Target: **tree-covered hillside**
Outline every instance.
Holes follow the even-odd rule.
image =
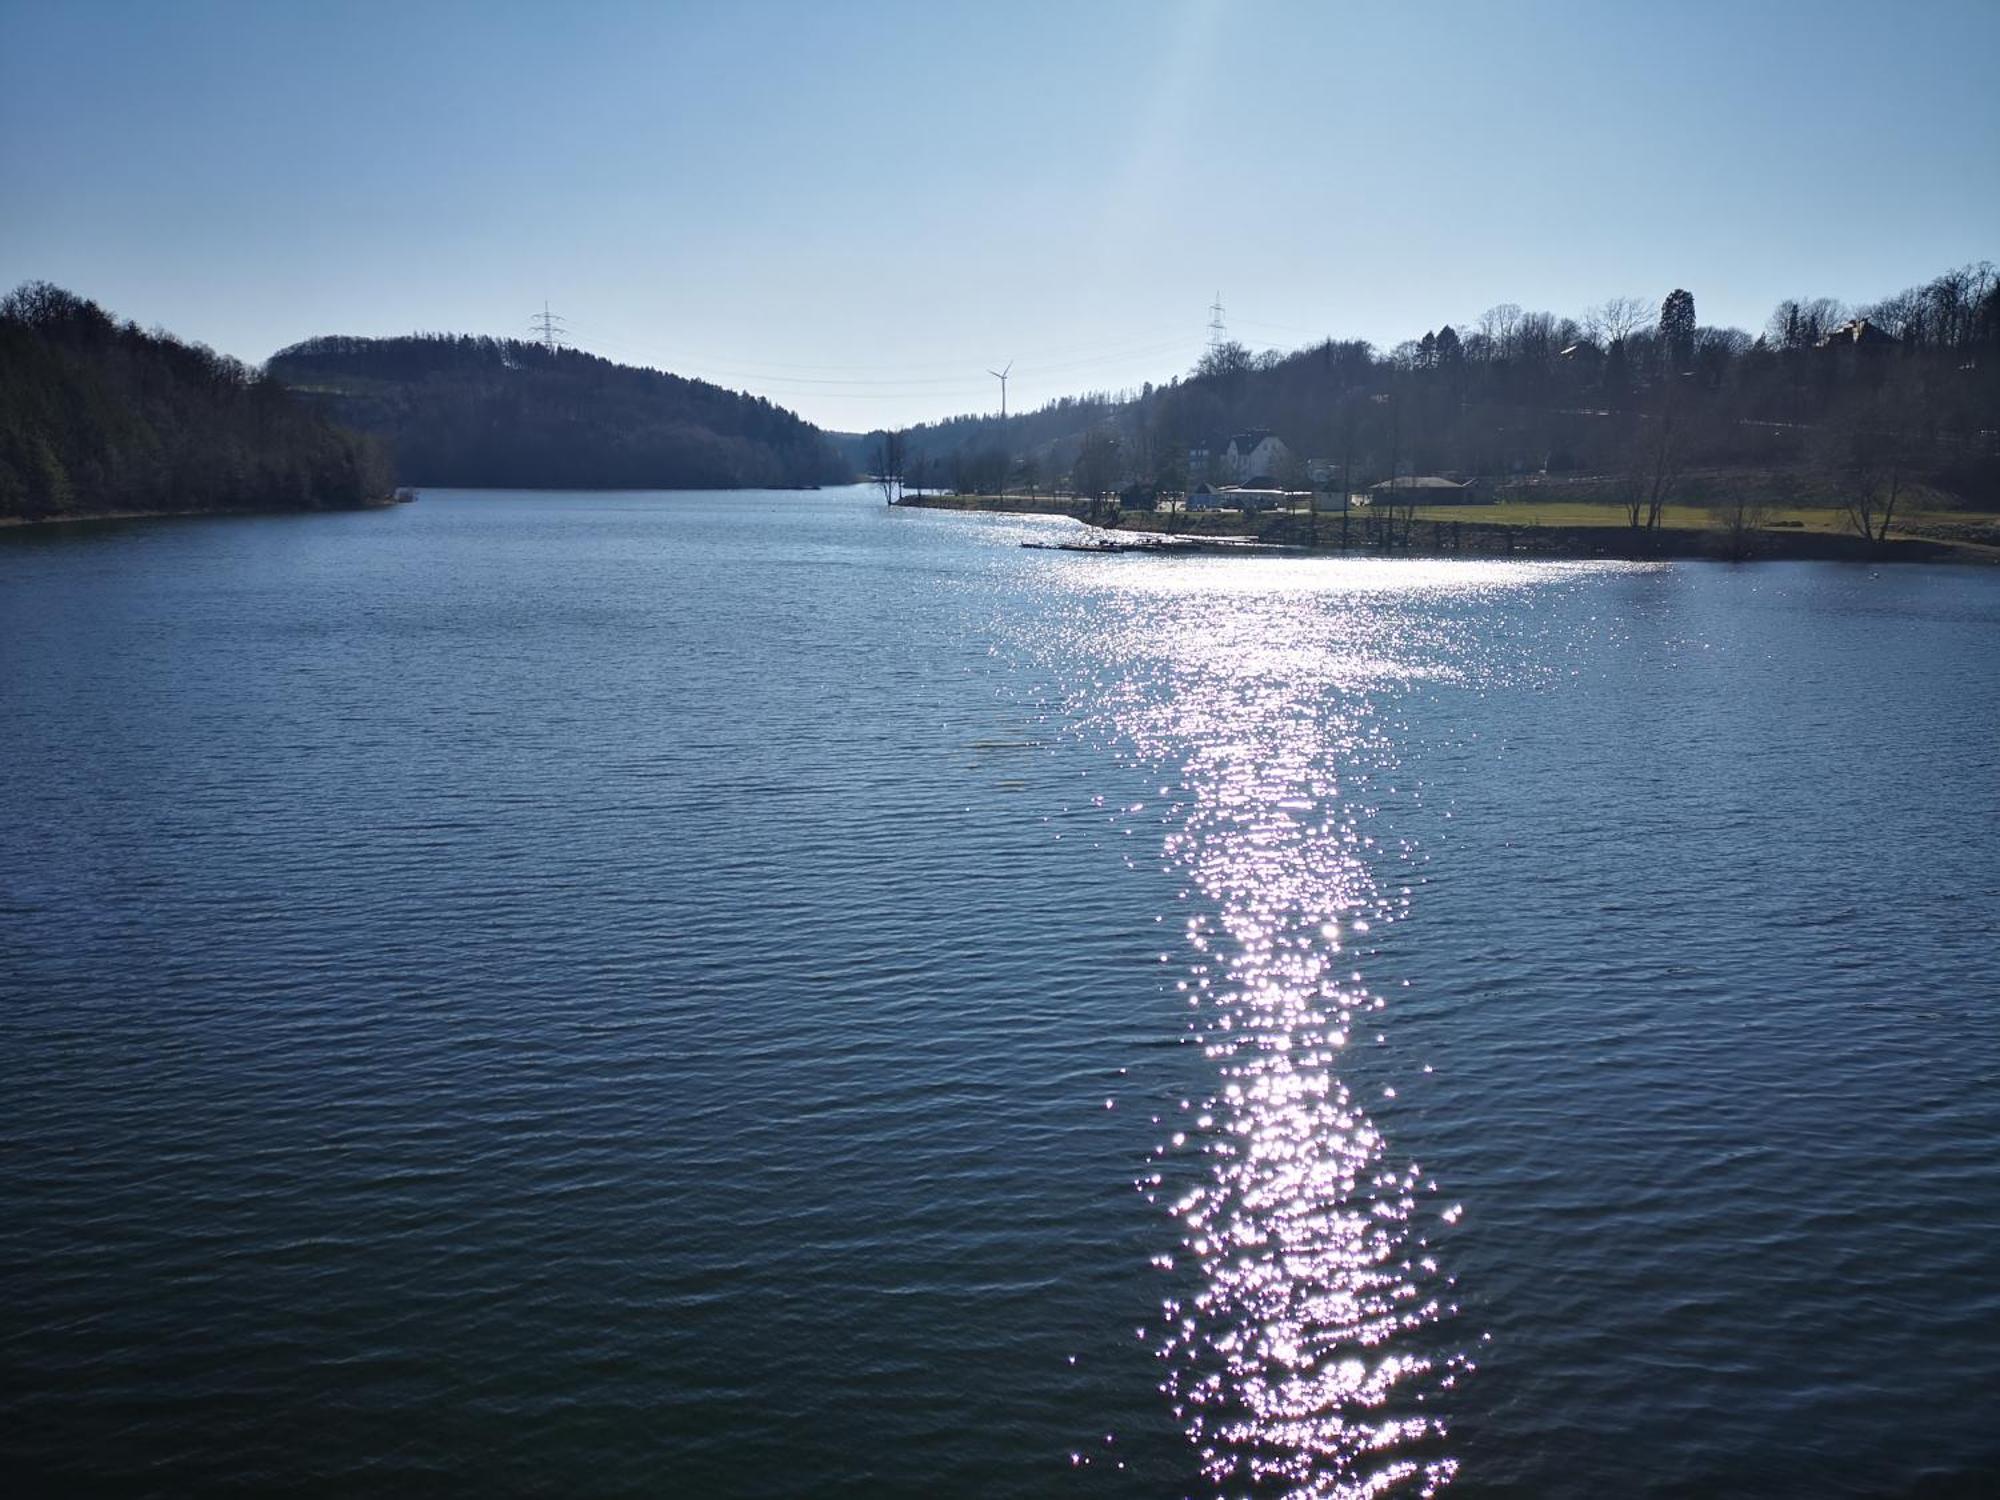
[[[336,419],[389,440],[401,483],[469,487],[584,488],[682,488],[789,487],[846,481],[854,475],[816,427],[766,400],[655,370],[625,366],[579,351],[521,341],[459,335],[416,335],[393,338],[319,337],[274,354],[266,369],[286,385],[319,401]]]
[[[268,378],[207,348],[119,322],[97,304],[45,283],[28,283],[0,301],[0,516],[23,518],[117,512],[342,508],[385,497],[390,485],[386,458],[374,442],[339,429]]]
[[[1946,497],[2000,505],[2000,275],[1982,262],[1857,308],[1824,298],[1786,299],[1759,333],[1699,324],[1694,295],[1677,287],[1660,300],[1620,296],[1571,318],[1502,304],[1455,328],[1446,323],[1387,352],[1355,340],[1258,355],[1229,342],[1210,349],[1189,375],[1134,393],[1067,398],[1022,415],[955,417],[901,433],[902,470],[909,483],[983,491],[1061,488],[1092,495],[1127,489],[1176,491],[1200,479],[1199,455],[1217,453],[1234,433],[1267,429],[1282,438],[1296,463],[1279,482],[1364,485],[1398,475],[1443,475],[1500,480],[1523,476],[1596,476],[1607,496],[1692,499],[1697,475],[1752,470],[1792,482],[1801,492],[1839,494],[1888,474],[1908,475]]]

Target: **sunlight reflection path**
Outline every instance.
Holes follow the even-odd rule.
[[[1407,888],[1385,889],[1381,871],[1409,847],[1381,848],[1370,832],[1396,756],[1379,704],[1415,678],[1461,672],[1450,597],[1550,579],[1509,564],[1388,566],[1277,561],[1192,570],[1164,561],[1111,574],[1070,562],[1059,581],[1086,594],[1089,618],[1066,645],[1072,659],[1110,659],[1123,669],[1074,693],[1070,714],[1162,767],[1181,766],[1183,821],[1168,834],[1164,857],[1204,902],[1186,930],[1193,958],[1184,982],[1193,1031],[1216,1070],[1214,1094],[1182,1105],[1140,1188],[1166,1203],[1178,1226],[1178,1250],[1155,1257],[1176,1290],[1163,1300],[1162,1387],[1216,1491],[1338,1497],[1436,1493],[1456,1474],[1440,1398],[1472,1367],[1455,1324],[1454,1290],[1425,1233],[1449,1213],[1417,1163],[1399,1161],[1342,1074],[1357,1027],[1374,1027],[1385,1004],[1362,977],[1370,930],[1407,910]]]

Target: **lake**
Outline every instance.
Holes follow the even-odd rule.
[[[392,512],[127,524],[0,534],[0,1449],[16,1493],[432,1492],[621,1495],[1977,1495],[2000,1487],[2000,848],[2000,570],[1098,555],[1022,550],[1068,522],[889,509],[860,489],[813,494],[431,494]]]

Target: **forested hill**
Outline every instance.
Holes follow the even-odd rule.
[[[387,458],[373,441],[339,429],[272,380],[205,347],[119,322],[97,304],[45,283],[28,283],[0,301],[0,517],[35,519],[94,513],[345,508],[386,497],[390,486]]]
[[[1327,341],[1293,351],[1255,353],[1227,341],[1209,349],[1189,374],[1134,392],[1065,398],[1024,414],[952,417],[901,433],[903,475],[910,484],[984,492],[1059,487],[1089,495],[1180,490],[1216,473],[1202,466],[1238,434],[1273,433],[1292,462],[1269,478],[1288,487],[1343,482],[1355,489],[1399,475],[1595,486],[1604,498],[1624,499],[1637,488],[1689,501],[1704,487],[1725,491],[1754,475],[1778,492],[1828,494],[1906,473],[1944,499],[2000,506],[2000,271],[1981,261],[1859,307],[1824,298],[1786,298],[1759,332],[1700,324],[1693,292],[1678,287],[1661,299],[1621,296],[1571,317],[1501,304],[1455,328],[1446,323],[1386,351],[1360,341]]]
[[[416,335],[392,338],[319,337],[292,346],[271,357],[266,369],[288,386],[321,402],[337,420],[390,440],[399,481],[410,484],[469,487],[582,488],[687,488],[792,487],[850,480],[854,473],[815,426],[761,398],[659,371],[625,366],[579,351],[520,341],[461,335]]]

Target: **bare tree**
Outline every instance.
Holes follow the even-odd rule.
[[[1689,462],[1692,412],[1668,387],[1670,393],[1657,412],[1641,417],[1634,427],[1628,451],[1626,509],[1631,527],[1657,530],[1662,523],[1666,506],[1676,497],[1686,477]]]
[[[1872,398],[1850,409],[1842,418],[1822,428],[1816,457],[1839,499],[1840,514],[1860,537],[1877,544],[1886,540],[1898,509],[1916,486],[1920,448],[1916,426],[1919,410],[1914,392],[1893,380]]]
[[[1970,341],[1973,311],[1991,283],[1991,266],[1984,266],[1985,280],[1981,280],[1979,267],[1967,266],[1942,273],[1924,288],[1921,294],[1927,306],[1927,321],[1939,346],[1946,348],[1958,347]]]
[[[1754,555],[1757,536],[1769,521],[1771,507],[1765,500],[1753,498],[1739,487],[1732,498],[1710,505],[1710,516],[1723,541],[1729,561],[1742,561]]]
[[[1772,345],[1781,348],[1808,348],[1848,319],[1850,309],[1836,299],[1821,297],[1806,300],[1788,299],[1778,304],[1767,324],[1767,335]]]
[[[1652,321],[1654,310],[1651,303],[1643,297],[1618,295],[1586,310],[1583,320],[1584,329],[1593,341],[1603,347],[1626,339],[1634,332]]]
[[[1246,346],[1234,340],[1227,340],[1205,351],[1197,363],[1191,378],[1222,381],[1237,377],[1250,370],[1254,364],[1254,357]]]
[[[878,433],[874,456],[875,482],[881,490],[888,505],[898,504],[902,497],[906,460],[906,447],[904,435],[897,432]]]
[[[1533,363],[1544,363],[1553,358],[1566,342],[1559,337],[1559,323],[1552,314],[1545,312],[1524,313],[1515,329],[1515,341],[1518,353],[1523,360]]]
[[[1631,529],[1641,529],[1646,515],[1648,490],[1647,467],[1644,458],[1644,417],[1633,417],[1623,443],[1623,505]]]
[[[1899,461],[1898,445],[1880,443],[1867,434],[1848,433],[1850,456],[1839,476],[1842,513],[1847,521],[1862,538],[1879,543],[1885,540],[1908,481],[1907,467]]]
[[[1517,304],[1503,303],[1490,308],[1479,316],[1478,329],[1485,339],[1490,358],[1512,358],[1523,311]]]
[[[1928,315],[1930,310],[1923,288],[1910,288],[1861,309],[1859,313],[1910,348],[1920,348],[1929,344],[1932,330]]]

